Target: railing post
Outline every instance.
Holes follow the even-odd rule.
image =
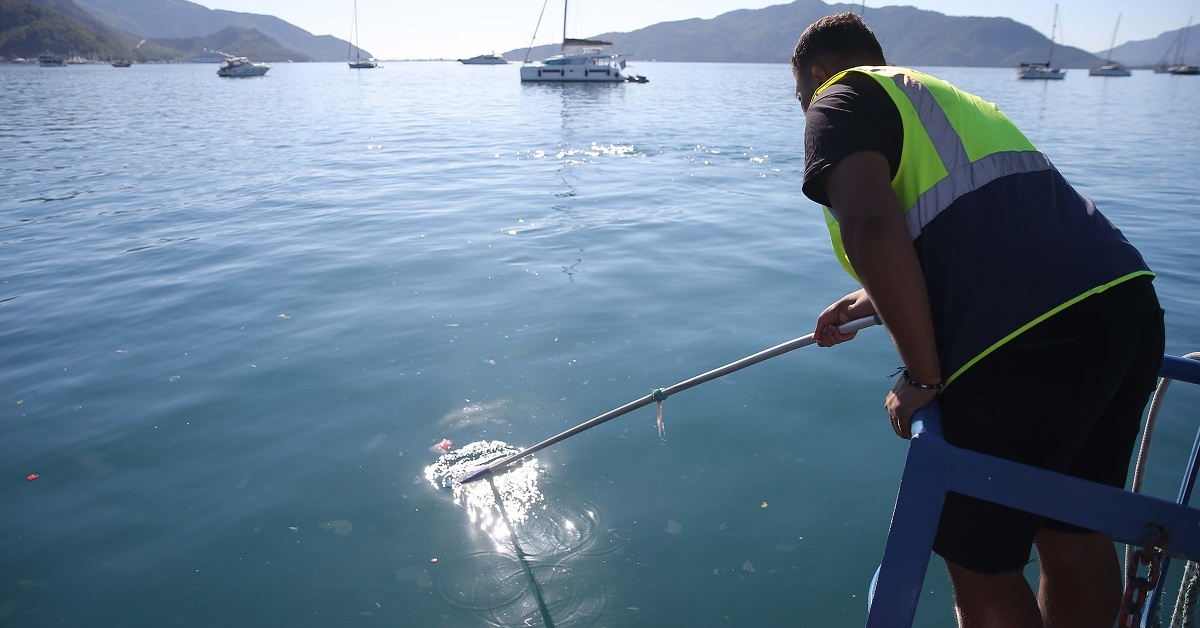
[[[940,414],[936,402],[917,412],[913,422],[913,433],[881,565],[869,599],[867,628],[907,628],[912,626],[946,492],[946,483],[950,471],[945,443],[941,436]]]

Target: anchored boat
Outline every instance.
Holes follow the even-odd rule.
[[[1110,44],[1110,46],[1105,57],[1105,64],[1089,70],[1089,76],[1118,77],[1129,77],[1133,73],[1125,66],[1112,60],[1112,52],[1115,46],[1115,40],[1120,22],[1120,15],[1119,13]]]
[[[251,62],[247,57],[229,57],[224,60],[218,69],[217,74],[222,77],[248,77],[265,75],[270,68],[268,64]]]
[[[1056,3],[1050,41],[1050,47],[1047,61],[1043,63],[1020,63],[1017,68],[1018,79],[1049,80],[1061,80],[1065,78],[1066,71],[1052,66],[1055,34],[1056,30],[1058,10],[1058,6]]]
[[[609,83],[624,82],[628,78],[621,72],[625,67],[625,63],[621,56],[613,51],[613,43],[600,40],[566,38],[568,1],[564,0],[563,39],[559,54],[547,58],[529,65],[528,57],[520,71],[521,82],[588,82]]]
[[[493,65],[508,64],[508,61],[502,57],[494,54],[486,54],[464,59],[458,59],[459,62],[466,65]]]
[[[378,67],[378,64],[374,58],[362,59],[362,50],[359,48],[358,39],[357,4],[355,0],[353,8],[353,30],[351,37],[350,51],[355,55],[354,59],[348,59],[349,68],[354,69],[373,69]]]

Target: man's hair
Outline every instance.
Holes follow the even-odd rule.
[[[794,73],[807,72],[808,68],[822,60],[837,60],[849,67],[860,65],[882,65],[886,63],[882,48],[874,33],[857,14],[846,12],[822,18],[809,26],[799,38],[791,60]]]

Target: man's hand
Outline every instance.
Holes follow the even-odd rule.
[[[903,377],[898,377],[895,385],[886,397],[884,406],[896,434],[904,439],[911,439],[911,420],[916,411],[933,401],[937,394],[936,390],[921,388],[908,384]]]
[[[875,310],[864,290],[860,290],[845,296],[829,306],[819,315],[814,332],[814,338],[818,346],[827,347],[851,340],[855,337],[857,332],[844,333],[839,330],[838,326],[859,318],[875,315]]]

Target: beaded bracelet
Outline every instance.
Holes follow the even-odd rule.
[[[905,382],[910,385],[919,388],[929,390],[939,390],[944,387],[944,382],[940,382],[936,384],[927,384],[913,380],[906,368],[902,372],[902,376]]]

